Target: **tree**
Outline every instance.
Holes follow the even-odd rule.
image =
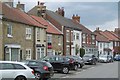
[[[80,57],[83,57],[85,53],[85,49],[81,48],[80,49]]]

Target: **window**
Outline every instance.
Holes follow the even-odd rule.
[[[40,28],[37,28],[37,41],[40,41]]]
[[[7,31],[7,35],[8,37],[12,37],[12,25],[8,24]]]
[[[69,42],[70,37],[69,30],[66,30],[66,41]]]
[[[30,61],[29,64],[31,66],[38,66],[39,65],[38,62],[32,61]]]
[[[92,44],[95,44],[95,35],[92,35]]]
[[[14,69],[14,68],[13,64],[9,63],[2,63],[2,69],[5,69],[3,70],[8,69]]]
[[[71,41],[75,40],[74,39],[73,31],[71,31]]]
[[[83,36],[83,43],[87,42],[86,41],[86,34],[83,34],[82,38]]]
[[[26,60],[30,60],[31,58],[31,49],[26,49]]]
[[[19,64],[14,64],[15,69],[27,69],[25,67]]]
[[[79,33],[76,33],[76,39],[79,40]]]
[[[58,40],[58,46],[61,46],[61,37],[59,35]]]
[[[41,48],[41,57],[44,57],[44,48]]]
[[[52,35],[47,35],[47,41],[48,43],[52,43]]]
[[[31,39],[31,37],[32,33],[31,28],[26,28],[26,39]]]

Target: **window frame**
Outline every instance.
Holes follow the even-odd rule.
[[[12,34],[13,26],[11,24],[7,24],[7,37],[13,37],[13,32]]]
[[[30,28],[26,28],[26,39],[29,39],[29,41],[32,37],[32,29]]]

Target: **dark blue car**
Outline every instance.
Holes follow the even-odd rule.
[[[115,61],[120,61],[120,55],[116,55],[114,58]]]

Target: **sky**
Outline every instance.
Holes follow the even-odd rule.
[[[94,31],[98,26],[100,29],[101,30],[108,30],[112,31],[116,28],[118,27],[118,1],[120,0],[96,0],[98,1],[92,0],[84,0],[84,3],[83,0],[39,0],[46,3],[45,4],[49,10],[55,11],[59,8],[57,7],[64,7],[65,13],[65,17],[70,18],[71,18],[73,14],[76,14],[80,16],[80,23],[84,25],[86,27],[92,31]],[[19,0],[20,2],[25,4],[25,10],[27,11],[31,9],[35,6],[37,5],[37,1],[40,1],[38,0]],[[17,3],[19,1],[17,0],[13,0]]]

